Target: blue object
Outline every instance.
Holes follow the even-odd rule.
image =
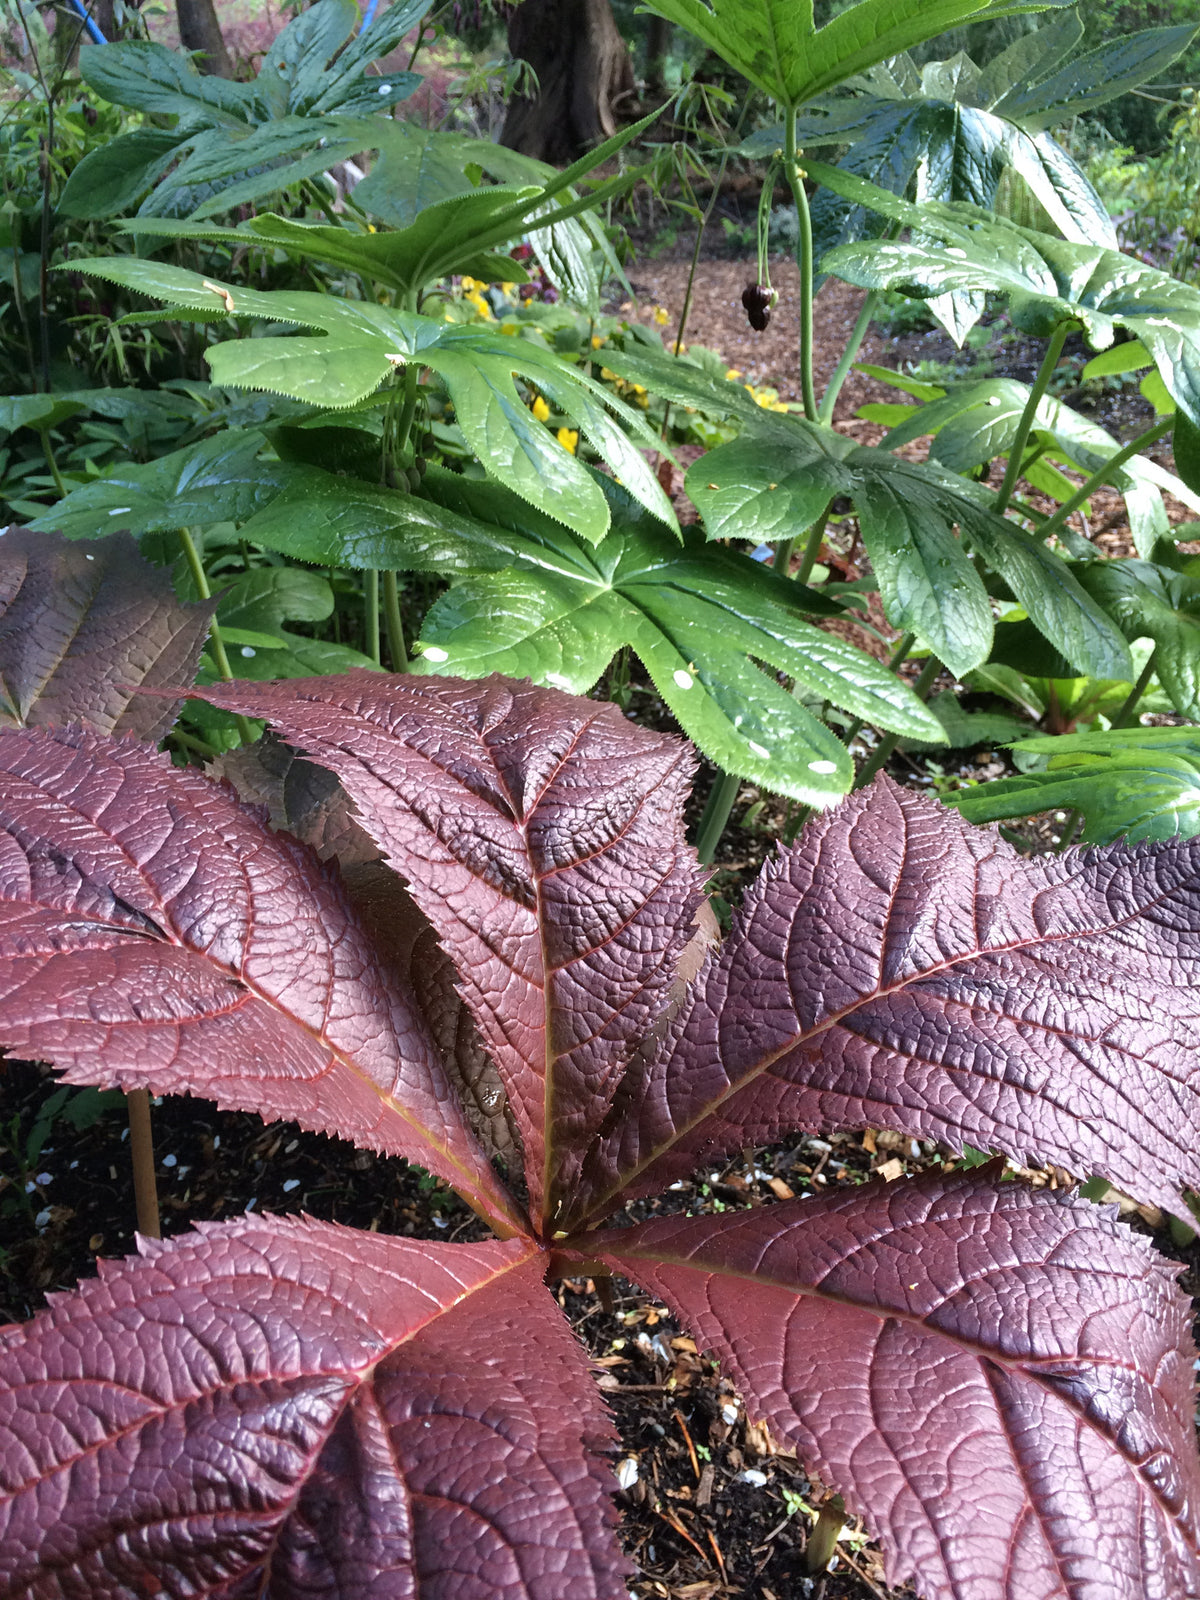
[[[72,0],[72,7],[85,24],[86,28],[94,42],[102,45],[108,42],[99,27],[90,15],[82,0]]]
[[[367,7],[360,28],[360,33],[370,27],[377,12],[379,0],[368,0]]]

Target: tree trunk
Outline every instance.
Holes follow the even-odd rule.
[[[552,164],[566,164],[617,130],[615,110],[621,98],[633,94],[634,80],[630,54],[614,20],[608,0],[522,0],[509,23],[508,40],[511,56],[528,61],[537,73],[541,91],[536,98],[514,98],[508,109],[500,143]]]
[[[225,46],[213,0],[175,0],[177,21],[182,46],[185,50],[204,52],[198,63],[201,72],[232,79],[233,69]]]
[[[654,94],[660,96],[666,94],[666,82],[665,71],[672,30],[670,22],[656,15],[650,15],[647,25],[647,82]]]

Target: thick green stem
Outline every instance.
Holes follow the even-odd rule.
[[[400,608],[397,575],[395,571],[388,570],[383,573],[383,591],[385,620],[390,654],[393,672],[402,673],[408,671],[409,661],[406,649]]]
[[[696,846],[699,860],[702,865],[712,865],[717,846],[737,797],[742,781],[738,776],[721,772],[714,783],[699,825]]]
[[[846,1523],[846,1516],[842,1496],[834,1495],[821,1506],[814,1526],[808,1536],[804,1554],[804,1565],[809,1575],[814,1577],[826,1571],[835,1552],[839,1536]]]
[[[799,166],[796,139],[797,114],[795,106],[789,106],[786,117],[784,167],[797,209],[799,229],[797,249],[797,261],[800,273],[800,354],[802,399],[806,418],[812,422],[818,419],[813,376],[813,348],[814,344],[813,295],[814,270],[811,216],[801,170]]]
[[[52,476],[59,493],[63,497],[67,496],[68,490],[60,471],[50,441],[48,429],[40,429],[39,434],[46,459]]]
[[[824,537],[832,504],[832,499],[810,530],[799,568],[795,576],[795,581],[799,584],[807,584],[817,560]]]
[[[824,425],[831,424],[837,399],[869,330],[872,319],[880,298],[880,290],[868,293],[847,345],[830,380],[820,404],[818,419]]]
[[[1083,505],[1095,490],[1110,483],[1113,477],[1127,461],[1160,439],[1173,427],[1174,415],[1164,417],[1121,449],[1088,478],[1082,486],[1036,529],[1039,537],[1045,540],[1065,525],[1071,515]]]
[[[1036,419],[1037,410],[1045,394],[1052,376],[1058,365],[1066,338],[1076,324],[1069,320],[1059,324],[1055,329],[1018,423],[995,510],[1002,515],[1013,496],[1023,466],[1025,449]]]
[[[880,740],[879,744],[859,773],[853,785],[854,789],[865,787],[881,769],[898,745],[901,735],[890,733]],[[942,668],[942,662],[936,657],[931,655],[924,666],[913,687],[918,697],[924,699]]]
[[[180,530],[181,545],[199,597],[204,600],[212,597],[198,542],[187,528]],[[214,617],[209,624],[209,640],[215,665],[221,678],[227,682],[234,678],[220,628]],[[243,743],[248,745],[254,742],[254,733],[247,719],[242,714],[235,714],[235,720]]]
[[[368,570],[364,575],[364,618],[366,638],[366,652],[378,667],[382,665],[381,654],[379,605],[380,601],[379,573],[375,570]]]

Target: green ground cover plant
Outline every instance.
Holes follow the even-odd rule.
[[[148,1248],[1,1340],[4,1594],[396,1594],[624,1597],[627,1577],[608,1511],[607,1423],[543,1281],[621,1273],[659,1296],[883,1543],[891,1579],[957,1600],[1200,1594],[1191,1351],[1181,1298],[1152,1250],[1084,1198],[1036,1193],[1004,1175],[1003,1159],[1056,1165],[1182,1215],[1197,1185],[1194,1041],[1200,577],[1164,496],[1200,513],[1200,289],[1121,248],[1104,203],[1054,130],[1178,60],[1197,30],[1158,27],[1084,51],[1077,14],[1060,0],[857,0],[819,27],[795,0],[658,0],[654,6],[772,104],[764,126],[717,152],[761,178],[750,324],[779,315],[767,251],[779,183],[792,195],[800,283],[798,404],[739,382],[720,356],[610,310],[622,256],[612,205],[689,167],[643,117],[561,172],[483,139],[402,115],[417,86],[428,0],[400,0],[362,31],[352,0],[319,0],[286,25],[248,83],[201,76],[187,57],[143,41],[84,46],[78,68],[106,136],[76,140],[10,207],[0,485],[19,524],[0,537],[1,1046],[63,1069],[67,1084],[128,1091],[145,1216],[149,1093],[191,1093],[407,1157],[458,1191],[498,1240],[433,1249],[320,1224],[245,1218]],[[714,1156],[792,1134],[866,1126],[996,1155],[995,1165],[721,1217],[644,1221],[635,1208]],[[881,296],[904,296],[961,343],[998,311],[1040,352],[1033,381],[967,374],[934,384],[873,365],[899,398],[865,412],[889,431],[865,446],[832,424]],[[791,837],[690,985],[675,976],[740,782],[791,801]],[[218,779],[283,740],[341,782],[317,832],[292,840]],[[1012,773],[947,795],[958,815],[878,776],[896,748],[938,753],[982,742],[1012,745]],[[681,829],[691,753],[600,700],[615,663],[644,672],[664,711],[717,770],[692,852]],[[1136,378],[1154,419],[1128,440],[1084,417],[1055,392],[1074,336],[1093,351],[1084,379]],[[814,381],[814,294],[829,274],[868,293],[825,392]],[[1058,809],[1097,853],[1028,861],[979,825]],[[987,62],[930,53],[948,28],[1043,12],[1042,25]],[[1087,534],[1098,490],[1122,496],[1133,553],[1109,556]],[[892,651],[884,663],[829,625],[883,617]],[[852,528],[863,556],[853,582],[826,561],[833,525]],[[56,92],[46,76],[30,83],[25,128],[53,126]],[[676,500],[667,492],[681,447],[701,445]],[[215,1489],[205,1452],[238,1463]],[[403,40],[406,70],[373,70]]]

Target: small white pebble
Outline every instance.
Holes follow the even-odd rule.
[[[52,1174],[45,1172],[41,1172],[36,1175],[36,1183],[40,1186],[48,1186],[52,1181]]]
[[[242,646],[240,652],[241,656],[244,658],[253,658],[256,654],[254,647],[246,646]]]
[[[443,663],[448,660],[448,653],[445,649],[435,646],[429,646],[424,649],[424,655],[426,659],[437,664]]]
[[[51,1219],[51,1211],[48,1209],[42,1209],[36,1215],[34,1220],[35,1226],[38,1230],[44,1229],[49,1223]]]
[[[162,1165],[167,1168],[174,1168],[177,1164],[177,1158],[174,1154],[170,1154],[162,1158]]]
[[[433,1220],[435,1227],[444,1230],[449,1227],[449,1220],[441,1216],[434,1216]]]
[[[212,1144],[213,1149],[215,1150],[220,1148],[221,1136],[218,1134],[213,1137]]]
[[[292,1154],[299,1146],[299,1140],[293,1138],[284,1148],[284,1154]]]
[[[762,1472],[756,1469],[744,1469],[738,1476],[737,1481],[743,1482],[754,1487],[764,1487],[768,1481],[767,1476]]]
[[[379,86],[376,93],[382,96],[389,94],[392,86],[390,84],[384,83]]]
[[[252,1197],[246,1204],[246,1211],[251,1212],[257,1203],[256,1197]]]
[[[737,1404],[728,1402],[721,1407],[721,1415],[724,1422],[728,1425],[732,1426],[737,1422],[739,1415],[739,1410]]]
[[[673,674],[673,678],[676,685],[682,689],[689,689],[693,686],[694,680],[691,674],[682,669],[676,669]]]
[[[616,1469],[616,1476],[619,1487],[624,1491],[630,1488],[639,1480],[639,1466],[636,1457],[627,1457],[620,1462]]]
[[[300,1186],[300,1180],[292,1178],[285,1181],[282,1187],[284,1192],[290,1192]]]
[[[809,762],[809,769],[819,774],[826,775],[834,774],[837,770],[837,766],[835,762],[824,759]]]
[[[95,555],[87,552],[85,555],[85,559],[89,561],[95,561]]]

